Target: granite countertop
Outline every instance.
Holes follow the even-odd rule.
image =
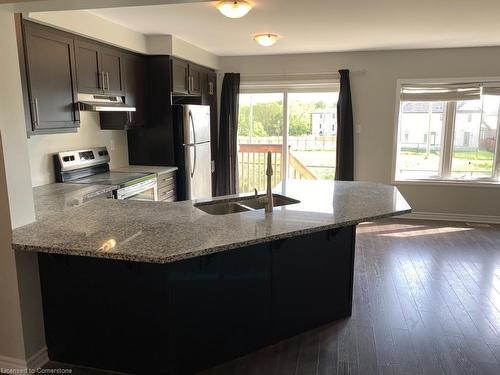
[[[196,208],[191,200],[171,203],[109,200],[93,200],[81,206],[52,215],[13,231],[13,248],[18,251],[30,251],[116,259],[152,263],[168,263],[183,259],[237,248],[245,246],[358,223],[410,212],[411,208],[396,188],[391,186],[365,182],[340,182],[288,180],[274,192],[298,199],[300,203],[275,208],[273,213],[267,214],[262,210],[251,211],[226,215],[210,215]],[[213,199],[224,201],[227,197]]]
[[[113,171],[135,173],[135,172],[154,173],[160,174],[172,172],[178,170],[178,167],[174,166],[148,166],[134,165],[130,165],[128,166],[122,167],[114,169],[113,170]]]
[[[95,185],[66,183],[54,183],[33,188],[36,220],[40,221],[50,216],[85,204],[96,198],[106,198],[107,194],[118,187],[114,185]]]

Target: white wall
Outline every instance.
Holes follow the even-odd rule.
[[[174,36],[172,38],[172,55],[181,58],[185,59],[209,68],[215,69],[219,69],[219,57],[199,47],[189,43]]]
[[[105,42],[112,45],[140,53],[147,53],[146,41],[146,37],[142,34],[129,29],[115,23],[110,22],[87,11],[59,11],[57,12],[44,12],[30,13],[25,17],[30,20],[50,26],[56,27],[62,30],[70,32],[93,39]]]
[[[27,19],[96,40],[136,52],[146,54],[159,54],[170,55],[185,59],[213,69],[218,69],[219,65],[219,57],[201,48],[176,37],[171,35],[145,35],[122,26],[107,20],[89,11],[76,10],[72,11],[44,12],[29,13],[26,17]]]
[[[4,365],[8,363],[21,368],[31,356],[43,349],[45,345],[38,273],[37,259],[35,254],[26,254],[22,256],[14,253],[11,247],[11,229],[34,221],[34,210],[26,134],[19,65],[13,13],[0,12],[0,67],[0,81],[2,85],[0,92],[0,133],[1,137],[0,158],[0,342],[0,362]]]
[[[387,183],[391,183],[394,132],[395,128],[396,79],[425,78],[485,77],[500,76],[500,47],[476,48],[363,52],[260,56],[220,57],[220,72],[238,72],[246,74],[309,72],[330,72],[345,68],[355,71],[366,69],[366,73],[351,74],[351,84],[355,127],[360,127],[362,132],[355,134],[355,179]],[[488,187],[400,185],[400,189],[415,211],[456,214],[500,216],[500,187]]]
[[[31,177],[33,186],[38,186],[50,183],[55,182],[53,162],[52,155],[60,151],[64,151],[80,149],[91,147],[106,146],[110,153],[111,161],[111,168],[114,168],[128,165],[128,153],[127,136],[125,130],[100,130],[99,117],[98,113],[92,112],[80,112],[81,121],[80,128],[77,133],[45,135],[40,135],[32,136],[28,141],[30,165],[31,165]]]

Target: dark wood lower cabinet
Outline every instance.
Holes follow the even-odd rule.
[[[331,230],[184,260],[163,265],[39,253],[39,261],[47,344],[50,360],[139,374],[189,374],[242,355],[335,319],[344,318],[351,314],[355,226]]]

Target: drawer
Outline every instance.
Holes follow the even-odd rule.
[[[163,187],[165,188],[162,188],[158,189],[158,200],[162,201],[166,200],[170,198],[174,198],[175,201],[176,196],[176,192],[175,188]]]
[[[172,173],[167,173],[158,175],[158,188],[160,189],[164,187],[171,186],[175,186],[175,172],[170,172]]]

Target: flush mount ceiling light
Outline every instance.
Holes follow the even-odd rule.
[[[244,16],[252,9],[252,5],[246,1],[242,0],[235,0],[231,1],[220,1],[217,6],[217,9],[225,16],[231,18],[240,18]]]
[[[254,35],[254,40],[259,44],[263,46],[268,47],[274,45],[281,37],[280,35],[271,33],[261,33],[263,34],[258,34]]]

